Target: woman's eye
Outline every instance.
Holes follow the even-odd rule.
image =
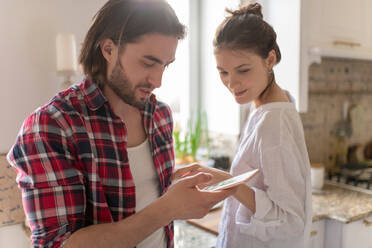
[[[250,71],[250,69],[246,69],[244,70],[239,70],[240,73],[245,73],[249,71]]]
[[[221,74],[219,75],[227,75],[227,72],[223,71],[218,72]]]

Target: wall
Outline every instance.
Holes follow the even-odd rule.
[[[348,140],[348,144],[364,144],[372,139],[372,71],[372,62],[368,61],[326,58],[323,59],[321,64],[313,64],[309,69],[309,109],[307,113],[301,115],[304,127],[306,141],[311,162],[322,162],[330,166],[334,161],[333,151],[334,151],[334,136],[337,123],[342,119],[343,103],[349,101],[351,107],[359,105],[360,108],[358,121],[352,123],[353,130],[353,134]]]
[[[0,28],[2,35],[0,42],[1,51],[0,68],[0,110],[1,114],[0,129],[0,153],[6,153],[13,143],[23,120],[35,109],[49,100],[59,90],[63,78],[56,76],[56,62],[55,41],[57,33],[73,33],[76,37],[78,49],[89,27],[91,19],[98,9],[104,4],[107,0],[81,0],[77,1],[71,0],[1,0],[0,7]],[[0,229],[0,247],[27,247],[27,240],[20,225],[11,226]],[[78,83],[83,75],[79,74],[72,79]]]
[[[0,71],[1,78],[0,105],[1,118],[0,127],[0,153],[7,152],[11,146],[24,119],[35,109],[46,102],[60,89],[60,85],[63,79],[56,75],[56,64],[55,39],[58,32],[75,33],[78,46],[82,42],[94,13],[106,0],[89,0],[79,1],[67,0],[61,1],[35,0],[31,1],[23,0],[2,0],[0,11],[0,28],[3,33],[0,43],[1,50]],[[74,77],[73,80],[79,82],[82,74]]]

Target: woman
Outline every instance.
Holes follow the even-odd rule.
[[[261,171],[249,182],[239,186],[236,193],[225,201],[222,217],[219,228],[217,247],[254,247],[297,248],[306,247],[309,237],[311,222],[311,200],[310,167],[306,148],[301,120],[295,108],[292,97],[278,86],[275,80],[273,68],[281,59],[280,51],[276,41],[276,34],[272,27],[263,20],[260,4],[250,4],[242,7],[235,11],[228,11],[231,15],[224,20],[217,30],[214,42],[215,56],[220,77],[224,85],[233,95],[237,103],[242,104],[252,102],[251,110],[235,156],[231,168],[230,174],[219,170],[206,168],[196,164],[181,169],[174,173],[174,178],[182,177],[203,171],[211,173],[215,178],[208,185],[257,168]]]

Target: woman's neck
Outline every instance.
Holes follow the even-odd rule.
[[[276,84],[275,80],[273,80],[258,98],[254,100],[255,107],[257,108],[265,104],[275,102],[290,102],[289,98],[288,97],[282,89]]]

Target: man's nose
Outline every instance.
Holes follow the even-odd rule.
[[[154,87],[155,88],[160,88],[162,83],[162,80],[164,69],[159,69],[155,71],[150,74],[148,78],[149,83],[151,83]]]

